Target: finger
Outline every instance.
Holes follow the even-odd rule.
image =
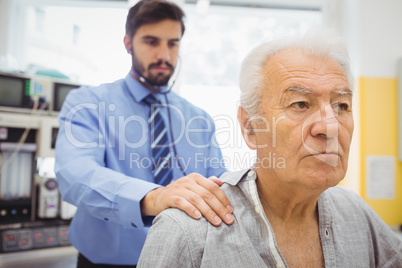
[[[221,225],[222,221],[222,220],[209,205],[207,199],[212,198],[210,194],[206,193],[205,189],[197,185],[196,187],[199,188],[195,191],[197,192],[190,191],[188,192],[186,197],[189,202],[197,208],[200,212],[208,221],[209,222],[214,225],[217,226]],[[209,195],[209,198],[204,196]]]
[[[219,187],[223,185],[223,182],[216,177],[215,176],[211,176],[213,177],[208,178],[209,180],[217,184]]]
[[[203,216],[212,224],[216,226],[220,225],[222,220],[227,224],[231,224],[234,220],[231,214],[233,209],[229,201],[224,193],[216,183],[196,173],[192,173],[174,182],[166,187],[166,190],[170,190],[174,195],[178,195],[182,197],[198,209]],[[176,204],[170,204],[169,206],[177,207],[183,210],[185,209]],[[166,198],[163,198],[166,203]]]
[[[178,208],[179,209],[183,211],[191,217],[198,220],[199,219],[200,219],[202,214],[200,212],[197,208],[188,201],[187,201],[185,197],[179,196],[178,195],[176,196],[171,198],[169,206],[170,207]]]
[[[212,225],[218,226],[223,222],[217,215],[199,195],[194,192],[190,190],[186,189],[185,191],[181,191],[179,194],[172,196],[172,195],[167,198],[168,200],[165,199],[167,202],[168,207],[174,207],[179,209],[185,212],[190,216],[195,219],[199,219],[203,215]]]
[[[197,198],[190,201],[193,205],[197,207],[200,211],[212,224],[216,225],[217,221],[215,217],[216,215],[227,224],[232,224],[234,219],[231,214],[233,210],[231,206],[229,201],[224,193],[219,187],[219,186],[212,182],[204,179],[202,179],[200,184],[196,185],[192,190],[201,198],[202,202]]]
[[[173,195],[182,197],[192,205],[213,225],[218,226],[222,223],[222,219],[215,213],[214,209],[211,208],[207,201],[211,204],[221,205],[221,209],[225,209],[219,201],[211,192],[207,190],[196,181],[199,179],[202,181],[206,181],[211,186],[220,189],[214,182],[208,180],[202,176],[198,174],[191,174],[183,178],[182,178],[167,186],[166,189],[170,191],[169,197]],[[172,206],[187,211],[184,204],[180,202],[169,203],[168,206]],[[167,201],[166,196],[163,200]],[[191,212],[185,212],[190,215]]]
[[[197,183],[199,184],[206,189],[214,194],[222,205],[232,213],[233,209],[229,200],[223,191],[223,190],[219,187],[223,185],[223,182],[214,176],[209,178],[207,181],[209,183],[206,183],[206,180],[198,180],[197,178]],[[216,184],[210,183],[210,182],[210,181],[215,183]]]

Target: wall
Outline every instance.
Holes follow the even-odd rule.
[[[24,27],[26,18],[25,13],[25,9],[23,5],[18,5],[20,0],[0,0],[0,68],[7,65],[13,69],[18,69],[25,64],[25,54],[26,32]],[[13,34],[13,31],[18,31],[18,34]]]
[[[328,0],[325,6],[326,24],[331,27],[337,28],[347,40],[353,63],[353,68],[356,78],[356,87],[355,98],[357,105],[355,109],[356,115],[356,129],[354,142],[357,142],[358,153],[352,161],[359,164],[359,176],[350,184],[358,185],[355,189],[384,220],[388,225],[402,225],[402,162],[398,160],[398,144],[397,113],[398,109],[397,94],[397,59],[402,56],[402,33],[398,30],[402,24],[402,1],[396,0]],[[366,192],[367,180],[367,156],[391,156],[395,162],[395,174],[394,179],[395,195],[389,199],[376,199],[368,197]]]
[[[359,81],[361,108],[361,149],[362,176],[361,179],[361,195],[376,212],[390,225],[398,225],[402,224],[402,162],[398,161],[397,154],[397,78],[360,77]],[[367,195],[366,189],[367,183],[367,164],[366,157],[372,155],[389,156],[393,156],[396,162],[395,179],[395,197],[390,199],[370,199]]]

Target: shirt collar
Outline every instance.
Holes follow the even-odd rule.
[[[244,169],[239,171],[233,172],[227,172],[223,174],[222,175],[220,178],[224,183],[227,183],[234,186],[238,184],[243,178],[250,179],[256,179],[256,174],[253,170],[249,169]],[[252,176],[247,176],[249,174]]]
[[[149,90],[142,85],[133,77],[132,78],[131,72],[129,72],[124,79],[127,86],[135,101],[138,103],[142,102],[147,96],[151,94]],[[161,94],[158,93],[153,95],[160,101],[162,101]],[[168,86],[161,86],[161,91],[166,91]]]

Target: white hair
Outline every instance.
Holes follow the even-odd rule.
[[[331,58],[340,64],[348,80],[349,85],[352,90],[354,84],[353,77],[350,66],[348,53],[344,41],[335,31],[328,29],[316,29],[308,32],[302,36],[295,36],[272,40],[263,42],[250,51],[243,61],[241,67],[239,80],[241,92],[240,102],[242,107],[247,111],[250,117],[253,117],[261,114],[261,96],[264,85],[264,65],[271,57],[280,51],[293,48],[298,48],[308,55],[317,56],[321,58]]]

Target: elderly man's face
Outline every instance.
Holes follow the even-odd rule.
[[[257,147],[257,154],[260,164],[259,172],[273,179],[278,179],[283,182],[288,182],[295,186],[319,189],[335,186],[344,177],[346,172],[350,145],[354,126],[352,114],[352,96],[346,75],[340,65],[332,59],[326,58],[319,58],[307,55],[298,49],[288,49],[278,53],[265,64],[265,84],[262,96],[263,117],[265,123],[252,124],[255,130],[254,134],[249,135],[250,142]],[[260,130],[269,128],[269,132]]]

